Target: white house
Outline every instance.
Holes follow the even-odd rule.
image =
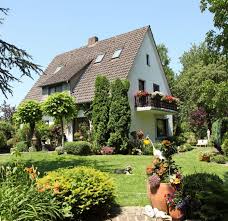
[[[140,129],[153,140],[172,135],[173,127],[173,122],[172,115],[175,114],[175,106],[163,105],[152,102],[150,96],[140,97],[135,97],[137,91],[153,93],[155,91],[159,91],[166,95],[171,95],[167,81],[155,43],[150,26],[148,26],[107,39],[99,41],[97,37],[90,37],[86,46],[56,56],[48,66],[44,73],[35,84],[28,93],[25,99],[33,99],[43,101],[49,95],[55,92],[67,91],[76,98],[77,103],[82,107],[92,102],[94,94],[94,88],[95,80],[97,75],[105,75],[109,80],[113,80],[117,78],[130,80],[130,88],[128,93],[131,110],[131,131],[135,131]],[[83,109],[79,111],[78,117],[71,123],[66,126],[65,131],[68,141],[73,140],[73,135],[77,130],[79,122],[86,120]],[[50,118],[45,119],[51,122]]]

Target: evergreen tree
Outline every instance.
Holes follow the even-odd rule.
[[[107,128],[109,116],[109,96],[110,84],[107,78],[103,76],[99,76],[96,78],[95,85],[95,96],[92,105],[92,119],[93,131],[95,146],[100,147],[103,145],[105,145],[108,138],[108,130]]]
[[[109,117],[108,128],[110,133],[110,137],[108,141],[109,145],[114,147],[118,150],[122,151],[126,150],[128,142],[128,138],[129,134],[131,118],[131,113],[129,104],[128,99],[128,94],[127,94],[129,87],[130,86],[128,81],[122,81],[119,79],[117,79],[112,83],[111,88],[111,100],[109,113]]]

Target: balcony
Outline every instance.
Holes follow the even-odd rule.
[[[177,104],[174,102],[168,102],[164,100],[159,99],[155,97],[155,98],[150,94],[149,94],[145,96],[135,96],[135,107],[137,111],[151,111],[151,110],[158,113],[171,114],[175,114],[177,111]]]

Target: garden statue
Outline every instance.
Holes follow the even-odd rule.
[[[207,138],[209,142],[210,139],[210,130],[208,128],[207,133]]]

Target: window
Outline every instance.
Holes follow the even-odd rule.
[[[138,86],[140,91],[145,91],[145,81],[143,80],[139,80],[138,84],[139,82]]]
[[[56,86],[52,86],[48,88],[48,93],[49,95],[54,93],[57,92],[62,92],[63,90],[62,85],[58,85]]]
[[[106,54],[101,54],[99,55],[98,55],[94,63],[100,63],[103,59],[105,55]]]
[[[62,66],[58,66],[55,71],[54,74],[61,70],[61,68],[64,66],[60,65]]]
[[[158,137],[163,137],[167,136],[167,120],[165,119],[157,119],[157,137],[160,138]]]
[[[149,54],[146,54],[146,62],[149,67],[150,65],[150,59]]]
[[[160,86],[159,85],[154,83],[153,86],[153,91],[155,92],[156,91],[160,91]]]
[[[122,49],[117,49],[114,53],[112,57],[112,59],[117,58],[119,58],[122,51]]]

